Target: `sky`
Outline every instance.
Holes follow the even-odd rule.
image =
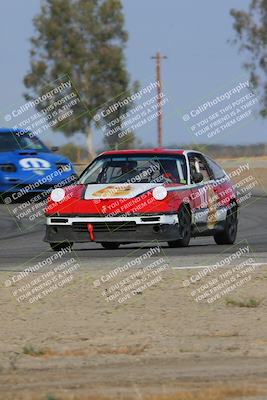
[[[168,101],[163,107],[163,122],[164,146],[188,143],[210,143],[243,144],[264,142],[267,122],[257,117],[253,108],[252,118],[245,118],[242,122],[220,134],[208,138],[201,133],[196,137],[191,128],[191,122],[197,122],[197,118],[191,118],[189,122],[183,120],[182,116],[206,101],[224,93],[248,78],[241,64],[246,60],[236,47],[228,42],[235,37],[232,25],[233,21],[229,13],[231,8],[247,9],[249,0],[225,0],[221,2],[211,0],[134,0],[122,0],[126,23],[126,29],[129,33],[129,41],[125,52],[127,67],[132,80],[139,80],[141,89],[155,80],[155,62],[151,58],[158,50],[169,58],[162,61],[162,73],[163,91]],[[0,44],[1,64],[0,85],[1,89],[0,106],[0,126],[11,126],[3,119],[14,105],[23,104],[25,89],[23,85],[23,77],[29,69],[30,36],[34,33],[32,19],[40,10],[41,0],[10,0],[0,2]],[[136,130],[136,134],[143,143],[152,146],[157,146],[157,132],[156,119]],[[62,145],[66,140],[63,134],[52,132],[46,137],[52,145]],[[101,147],[103,136],[101,132],[94,130],[94,143],[97,149]],[[216,111],[213,107],[206,116],[204,112],[201,117],[209,116]],[[219,106],[225,106],[230,102],[222,102]]]

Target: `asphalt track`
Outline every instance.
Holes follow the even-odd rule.
[[[9,209],[4,205],[0,205],[0,270],[5,271],[20,271],[27,265],[34,261],[34,263],[45,258],[52,254],[50,250],[49,245],[43,242],[44,230],[44,219],[40,218],[30,232],[27,222],[19,226],[11,214]],[[256,263],[267,263],[267,197],[254,197],[250,199],[249,203],[243,206],[240,211],[238,236],[237,243],[248,244],[254,255],[254,259]],[[161,243],[161,251],[169,261],[172,267],[180,268],[202,265],[211,265],[217,256],[231,254],[234,250],[234,246],[219,246],[215,244],[212,237],[200,238],[192,239],[189,248],[169,249],[166,243]],[[90,243],[88,244],[75,244],[74,248],[74,252],[83,267],[90,269],[94,269],[99,267],[110,269],[118,259],[130,257],[135,257],[144,253],[151,245],[147,244],[141,244],[123,245],[120,249],[111,251],[103,249],[99,244]]]

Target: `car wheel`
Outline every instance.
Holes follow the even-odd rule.
[[[233,244],[235,242],[237,234],[237,227],[238,223],[237,212],[237,207],[235,206],[228,210],[226,219],[225,223],[225,227],[223,231],[214,234],[214,238],[215,242],[219,245],[229,244]]]
[[[173,248],[182,247],[187,247],[189,244],[191,237],[191,216],[189,211],[186,207],[182,207],[178,213],[179,227],[179,235],[181,239],[174,241],[172,241],[168,242],[169,247]]]
[[[50,246],[53,251],[58,251],[66,249],[70,247],[70,249],[72,248],[73,244],[72,242],[60,242],[62,243],[58,242],[60,243],[50,243]]]
[[[110,250],[114,250],[119,248],[120,244],[121,243],[107,242],[102,242],[101,244],[103,248]]]

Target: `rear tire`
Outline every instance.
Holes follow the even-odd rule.
[[[71,250],[73,246],[73,243],[71,242],[62,242],[60,243],[50,243],[50,246],[53,251],[60,251],[68,248],[69,246]]]
[[[225,227],[223,231],[214,234],[214,239],[217,245],[233,244],[235,242],[237,234],[237,228],[238,222],[237,213],[237,209],[236,205],[233,205],[230,210],[228,210],[226,219],[225,223]]]
[[[119,248],[120,244],[121,243],[109,242],[102,242],[101,244],[103,248],[110,250],[114,250]]]
[[[179,227],[179,232],[181,239],[174,241],[169,241],[168,244],[170,248],[188,247],[191,237],[191,216],[190,212],[187,207],[183,206],[178,213]]]

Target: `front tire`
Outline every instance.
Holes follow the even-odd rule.
[[[71,242],[62,242],[60,243],[50,243],[50,246],[53,251],[59,251],[64,250],[68,248],[72,249],[73,245],[73,243]]]
[[[191,216],[190,212],[187,207],[182,207],[178,213],[179,227],[179,233],[180,239],[175,241],[172,241],[168,242],[169,248],[187,247],[189,244],[191,237]]]
[[[120,244],[121,243],[107,242],[102,242],[101,244],[103,248],[107,249],[108,250],[114,250],[119,248]]]
[[[230,244],[234,244],[237,234],[237,227],[238,223],[237,212],[237,208],[236,206],[232,206],[230,210],[228,210],[226,219],[225,223],[225,227],[223,231],[214,234],[214,239],[216,243],[216,244],[221,245]]]

